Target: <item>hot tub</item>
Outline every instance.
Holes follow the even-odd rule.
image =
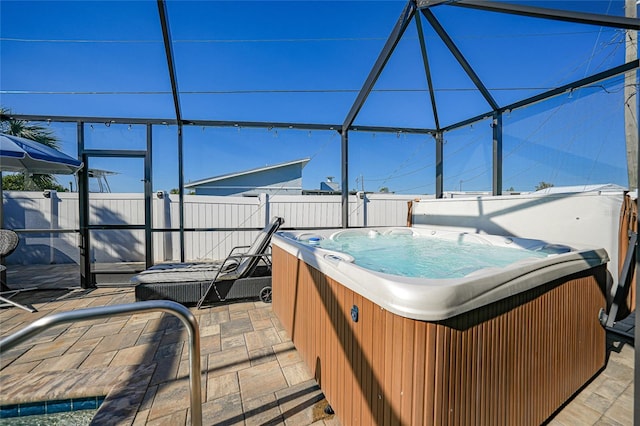
[[[605,364],[605,333],[598,321],[598,311],[605,306],[607,253],[602,249],[566,246],[538,240],[471,234],[454,230],[418,228],[364,229],[282,232],[273,237],[273,308],[343,424],[541,424]],[[409,245],[412,239],[435,246],[442,243],[445,256],[435,262],[463,266],[443,277],[413,276],[414,271],[403,272],[376,271],[363,266],[362,253],[339,252],[361,237],[367,252],[385,251],[386,241],[399,237]],[[470,247],[488,253],[514,250],[520,253],[514,259],[464,270],[473,257],[451,263],[451,245],[465,251]],[[411,257],[403,261],[408,264],[424,264],[423,249],[414,249]]]

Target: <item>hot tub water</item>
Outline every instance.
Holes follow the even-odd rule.
[[[528,250],[517,247],[496,246],[492,244],[436,238],[418,235],[396,234],[384,235],[373,230],[368,233],[358,233],[336,234],[330,238],[309,241],[309,244],[325,249],[349,254],[355,259],[354,263],[365,268],[385,273],[402,276],[438,279],[443,278],[462,278],[475,271],[491,267],[503,267],[525,259],[540,259],[551,255],[547,250]]]

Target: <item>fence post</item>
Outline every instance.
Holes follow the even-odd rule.
[[[368,201],[367,197],[366,192],[363,191],[362,194],[363,215],[363,226],[366,227],[368,226],[368,209],[367,207]]]
[[[171,228],[171,212],[170,205],[171,203],[169,195],[166,191],[157,191],[156,193],[155,214],[157,227],[166,229]],[[172,234],[167,232],[162,232],[161,244],[154,245],[158,251],[158,259],[164,261],[173,259],[172,248]],[[168,252],[171,256],[169,259],[167,256]],[[156,258],[154,254],[154,263]]]
[[[59,203],[60,199],[58,198],[56,190],[46,190],[42,193],[45,197],[49,198],[50,205],[49,210],[50,217],[49,218],[49,229],[54,230],[59,228]],[[49,232],[49,264],[55,264],[55,237],[53,232]]]
[[[360,219],[357,224],[367,228],[367,202],[366,193],[363,191],[358,191],[355,196],[356,198],[356,214],[359,219],[361,215],[361,221]]]
[[[269,194],[265,193],[260,193],[258,196],[259,206],[264,207],[264,222],[263,226],[267,226],[270,222],[270,199]]]

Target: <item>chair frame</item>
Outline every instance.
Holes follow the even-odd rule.
[[[224,266],[231,260],[238,260],[238,265],[243,259],[254,258],[261,258],[271,272],[272,265],[270,257],[272,257],[270,253],[264,253],[250,254],[238,253],[234,254],[235,251],[241,249],[247,249],[251,246],[237,246],[232,248],[229,254],[221,264],[221,267],[218,269],[214,278],[209,285],[204,294],[196,305],[199,310],[213,289],[221,302],[226,301],[226,299],[220,295],[216,284],[222,280],[219,280],[221,274],[224,275],[229,273],[224,272]],[[243,275],[251,275],[257,266],[257,262],[254,266]],[[241,278],[239,276],[233,279]]]
[[[227,257],[222,263],[215,276],[200,299],[197,304],[197,309],[201,309],[202,306],[213,289],[221,302],[224,301],[219,292],[217,286],[217,282],[228,280],[235,280],[249,276],[253,273],[261,258],[271,272],[271,264],[269,246],[271,238],[284,222],[284,219],[276,216],[272,220],[269,225],[265,230],[266,234],[265,239],[262,244],[257,253],[250,253],[253,246],[237,246],[232,249]],[[245,270],[238,274],[224,271],[224,266],[228,261],[236,258],[238,262],[237,270],[240,266],[243,260],[250,259],[256,260]],[[260,292],[259,298],[264,301],[271,301],[271,291],[265,287]],[[239,249],[247,249],[247,253],[235,253]]]

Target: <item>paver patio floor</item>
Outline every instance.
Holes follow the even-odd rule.
[[[190,423],[189,354],[186,329],[176,317],[158,312],[115,317],[57,326],[2,354],[0,358],[0,405],[91,396],[106,396],[94,420],[95,424],[172,425]],[[203,424],[277,424],[300,425],[319,424],[340,425],[339,417],[325,414],[326,399],[268,304],[254,300],[192,310],[200,327],[201,348]],[[549,421],[549,425],[631,425],[633,417],[634,349],[630,342],[609,334],[607,366]],[[33,314],[16,308],[0,308],[0,335],[5,336],[48,314],[90,307],[134,302],[133,289],[125,285],[87,290],[72,288],[31,291],[18,294],[15,299],[32,303],[39,311]]]

